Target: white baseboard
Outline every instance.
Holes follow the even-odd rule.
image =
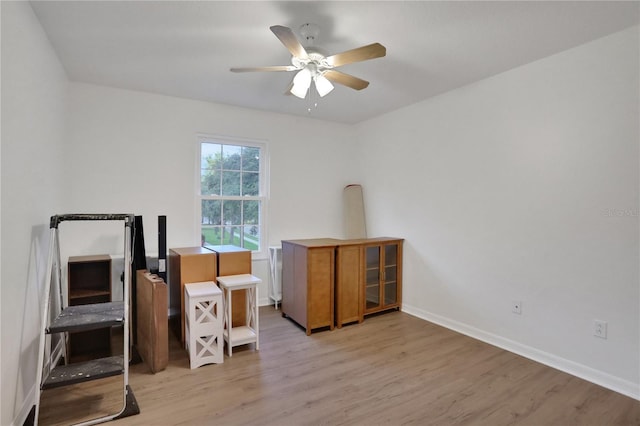
[[[30,390],[27,395],[23,402],[23,404],[21,408],[12,422],[10,426],[20,426],[24,424],[32,408],[35,404],[36,397],[35,388],[35,384]]]
[[[34,383],[23,402],[23,404],[18,413],[12,422],[10,426],[18,426],[24,424],[31,410],[36,403],[37,396],[35,383]],[[53,362],[53,365],[57,365],[57,363],[61,360],[63,353],[62,348],[63,350],[62,344],[63,340],[60,340],[52,351],[52,355],[49,362]],[[48,369],[48,363],[43,367]]]
[[[274,305],[275,302],[270,298],[268,297],[264,297],[266,298],[260,298],[258,302],[258,306],[263,306]],[[280,301],[279,303],[281,303]]]
[[[458,321],[425,311],[403,302],[402,311],[406,313],[436,324],[484,342],[517,354],[601,386],[635,399],[640,401],[640,385],[578,363],[563,358],[488,332]]]

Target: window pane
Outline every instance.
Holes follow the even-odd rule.
[[[259,196],[259,173],[255,172],[242,172],[242,195],[247,196]]]
[[[201,195],[220,195],[220,183],[222,160],[222,145],[218,144],[204,143],[201,146]]]
[[[374,268],[378,268],[380,263],[380,251],[379,247],[366,247],[366,268],[369,269]]]
[[[384,304],[387,305],[392,304],[397,302],[397,287],[395,283],[390,283],[392,284],[386,284],[385,287],[385,291],[384,295],[385,297]]]
[[[224,225],[241,225],[241,211],[242,201],[225,200],[223,204],[223,209]]]
[[[201,169],[214,168],[220,168],[221,166],[222,145],[218,144],[206,143],[201,143]]]
[[[379,306],[380,301],[379,292],[379,288],[377,287],[367,287],[365,296],[366,300],[366,308],[370,309]]]
[[[386,246],[385,247],[385,265],[395,265],[397,262],[397,246],[395,245],[388,245]]]
[[[396,266],[390,266],[385,268],[385,274],[384,279],[385,277],[385,282],[395,282],[397,278],[396,279],[397,274],[397,270]]]
[[[259,171],[259,161],[260,149],[253,147],[242,147],[242,170],[247,171]]]
[[[221,181],[220,183],[221,171],[219,170],[203,170],[201,176],[201,195],[220,195]]]
[[[244,243],[243,247],[252,250],[259,250],[260,236],[259,232],[260,230],[257,225],[244,225]]]
[[[243,201],[243,223],[251,225],[259,225],[259,209],[260,201]]]
[[[221,227],[206,226],[202,225],[202,245],[206,244],[217,245],[222,245],[222,238]]]
[[[202,212],[202,225],[221,225],[221,204],[222,204],[220,200],[202,200],[202,206],[201,204]]]
[[[227,245],[233,245],[242,247],[241,242],[241,226],[223,226],[223,235],[222,244]]]
[[[223,169],[228,170],[240,170],[241,162],[241,147],[232,145],[224,145],[222,149],[223,155]]]
[[[240,179],[241,173],[233,171],[223,171],[222,184],[222,196],[240,196]]]

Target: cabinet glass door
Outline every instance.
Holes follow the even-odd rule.
[[[366,264],[365,279],[365,309],[372,309],[380,306],[380,259],[381,251],[379,246],[372,247],[367,247],[365,251],[365,260]]]
[[[383,276],[384,288],[384,305],[388,305],[397,303],[397,262],[398,246],[395,244],[384,245],[384,272]]]

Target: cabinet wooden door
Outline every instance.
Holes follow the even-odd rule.
[[[321,247],[308,249],[307,270],[307,322],[306,326],[308,336],[311,330],[329,326],[332,330],[334,326],[334,287],[335,253],[333,247]]]
[[[401,284],[402,262],[402,241],[389,242],[373,245],[365,245],[363,252],[364,278],[364,315],[390,309],[399,309],[401,306]]]
[[[359,244],[355,245],[342,245],[337,247],[336,259],[335,301],[336,324],[338,328],[345,324],[353,322],[362,322],[363,318],[361,291],[361,254],[362,246]]]

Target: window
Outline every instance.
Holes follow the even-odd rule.
[[[257,142],[235,141],[206,137],[199,137],[200,151],[199,160],[200,166],[199,178],[200,222],[202,245],[233,245],[243,247],[251,250],[259,255],[264,254],[265,231],[264,224],[266,197],[266,144]]]

